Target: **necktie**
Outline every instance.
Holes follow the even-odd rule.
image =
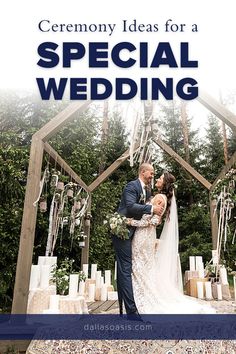
[[[148,187],[146,184],[144,187],[144,199],[145,203],[147,200],[148,194],[147,196],[148,191]]]

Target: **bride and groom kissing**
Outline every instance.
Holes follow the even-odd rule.
[[[216,313],[211,307],[204,304],[183,294],[182,275],[178,251],[179,238],[177,209],[174,191],[174,187],[175,177],[170,173],[166,171],[157,179],[155,185],[159,192],[153,197],[151,197],[151,182],[154,176],[154,169],[152,165],[148,163],[144,163],[140,165],[137,179],[128,183],[124,188],[118,210],[119,214],[126,216],[129,229],[129,238],[125,240],[120,238],[119,235],[112,235],[112,240],[117,262],[117,287],[120,316],[123,314],[123,303],[127,314],[130,319],[141,319],[141,314],[162,314],[195,313]],[[166,218],[159,241],[156,238],[156,227],[161,224],[162,218]]]

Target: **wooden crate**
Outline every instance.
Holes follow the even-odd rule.
[[[204,282],[208,281],[208,278],[195,278],[188,280],[188,281],[186,285],[186,294],[190,296],[198,298],[197,297],[197,282]],[[205,295],[205,290],[204,292],[204,297]]]

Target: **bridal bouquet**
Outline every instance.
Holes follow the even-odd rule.
[[[128,235],[129,231],[127,227],[126,219],[128,219],[126,217],[119,214],[120,213],[115,212],[115,213],[107,215],[106,218],[106,220],[104,220],[104,225],[108,225],[109,229],[110,229],[111,233],[124,240],[129,238]]]

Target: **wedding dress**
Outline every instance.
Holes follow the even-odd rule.
[[[178,231],[178,222],[176,201],[174,194],[171,201],[170,213],[168,217],[166,218],[157,248],[156,231],[156,226],[161,223],[161,217],[156,215],[153,216],[145,214],[141,220],[132,220],[132,225],[137,227],[132,242],[132,280],[135,303],[140,314],[200,314],[204,313],[211,314],[216,312],[212,307],[203,303],[203,301],[192,298],[183,294],[183,290],[181,269],[178,251],[179,238]],[[167,203],[167,197],[163,194],[159,194],[164,198],[165,204],[164,213]]]

